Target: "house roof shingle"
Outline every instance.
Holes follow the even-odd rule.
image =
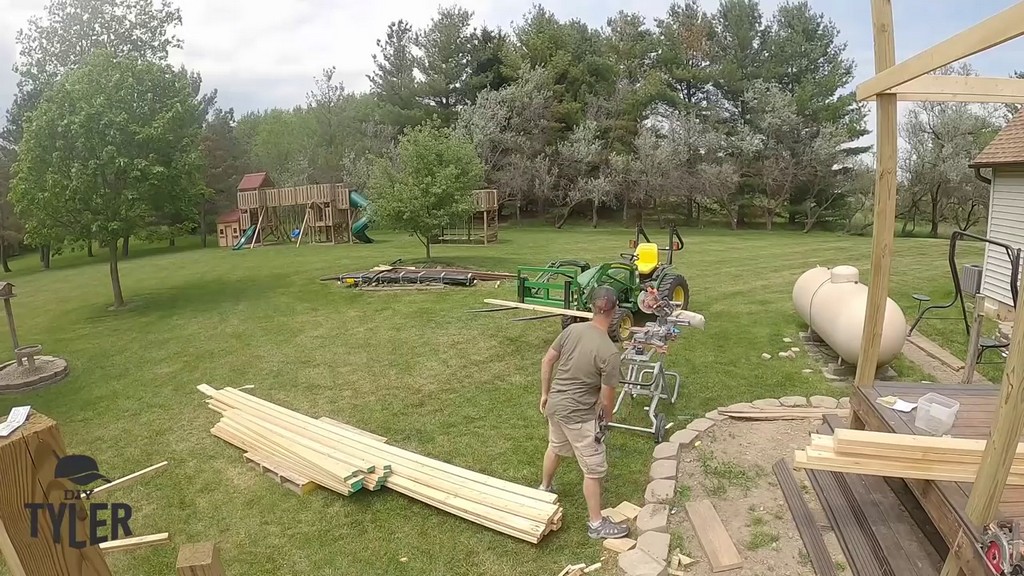
[[[1015,115],[1003,128],[991,142],[974,160],[970,165],[971,168],[978,168],[1019,164],[1024,164],[1024,109]]]

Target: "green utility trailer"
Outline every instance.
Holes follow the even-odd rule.
[[[615,341],[622,341],[628,338],[630,328],[655,318],[641,307],[641,298],[648,284],[654,284],[661,297],[680,303],[683,309],[688,309],[690,293],[686,279],[672,267],[673,253],[683,250],[683,240],[674,226],[669,228],[669,243],[663,248],[651,242],[642,226],[637,225],[635,240],[630,243],[635,252],[619,254],[624,259],[592,266],[585,261],[572,259],[556,260],[543,267],[522,266],[517,269],[517,300],[522,303],[579,311],[589,311],[589,296],[596,286],[610,286],[617,291],[619,305],[609,331],[610,337]],[[563,328],[582,319],[576,317],[562,315]],[[668,254],[663,263],[661,253]]]

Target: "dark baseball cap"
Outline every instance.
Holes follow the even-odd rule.
[[[112,481],[108,478],[100,473],[98,465],[95,459],[89,456],[83,455],[67,455],[59,459],[56,465],[54,474],[55,478],[65,479],[79,486],[85,486],[101,480],[107,483]]]
[[[616,291],[610,287],[606,286],[598,286],[591,291],[590,300],[592,310],[596,313],[605,313],[618,307],[618,300]]]

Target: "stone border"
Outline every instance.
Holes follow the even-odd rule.
[[[702,436],[714,428],[717,423],[730,419],[716,409],[688,423],[685,429],[676,431],[669,440],[656,445],[653,451],[648,484],[645,491],[645,504],[637,516],[635,522],[637,534],[636,545],[618,555],[618,566],[626,576],[667,576],[669,572],[669,558],[670,538],[668,533],[669,503],[674,499],[679,464],[682,453],[694,447]],[[807,398],[800,396],[788,396],[777,399],[767,398],[747,403],[733,404],[730,408],[748,408],[775,409],[808,407],[826,409],[849,408],[849,397],[838,399],[826,396],[814,396]]]
[[[0,385],[0,396],[5,395],[18,394],[42,388],[56,383],[64,379],[69,373],[69,366],[66,360],[62,358],[51,356],[44,355],[35,357],[37,361],[42,360],[52,362],[56,362],[60,365],[56,369],[42,373],[29,380],[8,386]],[[16,364],[16,359],[0,365],[0,371],[1,371]]]

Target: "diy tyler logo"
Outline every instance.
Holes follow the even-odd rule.
[[[97,490],[86,487],[99,482],[108,484],[112,481],[102,474],[95,459],[84,455],[67,455],[58,459],[53,477],[65,480],[83,489],[63,490],[63,501],[57,504],[50,502],[24,504],[30,519],[30,534],[32,538],[51,537],[56,544],[62,544],[62,534],[67,533],[69,547],[80,549],[133,535],[129,524],[132,514],[131,505],[121,503],[92,502],[91,498]],[[78,517],[87,510],[89,519],[88,534],[79,534]],[[49,534],[40,534],[46,520],[52,529]],[[108,524],[105,514],[109,511],[109,534],[101,532]],[[66,524],[66,531],[61,528]]]

